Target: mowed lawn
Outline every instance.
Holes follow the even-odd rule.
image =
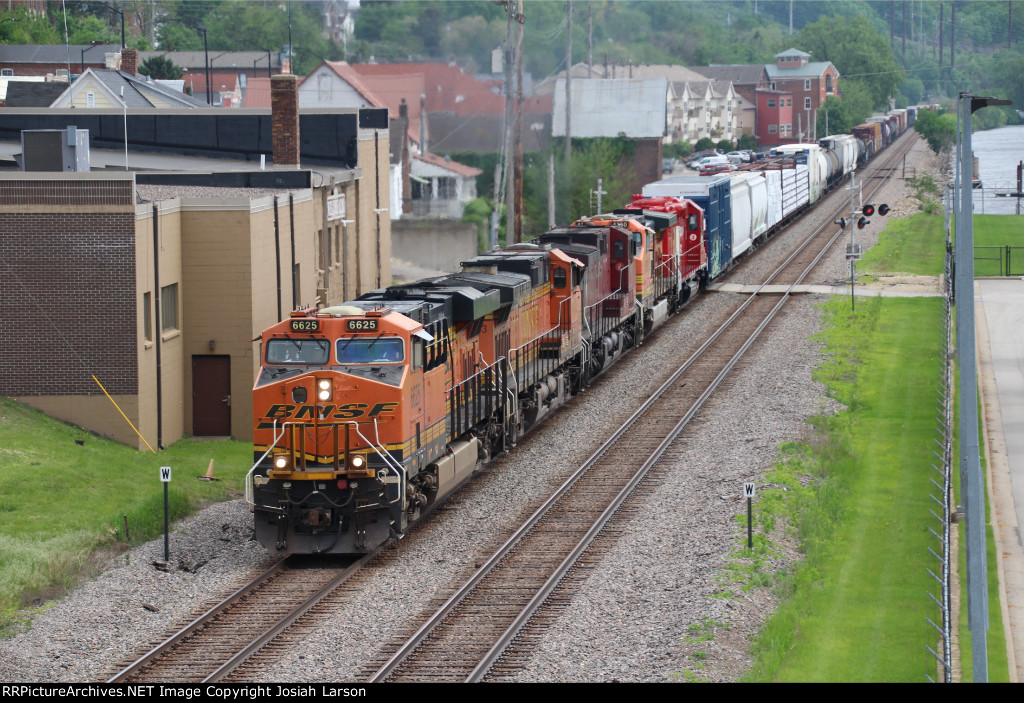
[[[163,488],[158,476],[160,466],[171,466],[173,479],[170,485],[172,519],[181,518],[203,504],[241,495],[243,477],[253,461],[251,444],[232,441],[202,442],[181,440],[158,454],[138,451],[52,419],[8,398],[0,398],[0,631],[6,630],[19,607],[60,591],[96,565],[98,549],[126,542],[124,528],[126,515],[132,544],[152,538],[163,532]],[[217,482],[200,481],[197,477],[205,474],[212,458]]]
[[[755,642],[756,663],[748,677],[749,681],[924,682],[927,676],[941,681],[937,663],[925,646],[938,650],[938,635],[925,619],[940,623],[942,614],[926,593],[938,594],[938,586],[926,569],[939,573],[940,566],[928,549],[941,552],[940,543],[927,529],[942,530],[931,511],[940,512],[932,496],[939,494],[930,479],[941,480],[935,469],[938,397],[944,350],[944,309],[940,298],[859,298],[854,313],[847,298],[834,298],[825,305],[827,325],[821,336],[829,359],[816,372],[834,397],[848,408],[834,416],[819,419],[817,445],[806,449],[815,464],[814,499],[802,501],[796,519],[806,559],[781,581],[787,597]],[[898,273],[938,276],[942,271],[944,240],[941,217],[920,215],[891,222],[857,270],[871,274]],[[989,680],[1008,681],[1007,666],[994,564],[990,562]],[[975,231],[978,242],[1024,233],[1022,219],[976,218]],[[967,645],[966,621],[960,623],[961,644]],[[989,560],[996,558],[990,541]]]
[[[828,495],[826,512],[837,516],[803,539],[807,560],[796,567],[794,591],[765,628],[758,649],[763,650],[752,676],[753,680],[852,682],[920,682],[935,666],[924,647],[935,639],[924,617],[936,618],[935,608],[924,592],[933,587],[925,567],[933,567],[928,547],[936,548],[934,537],[928,533],[931,483],[931,447],[936,434],[935,400],[942,352],[941,300],[935,299],[860,299],[853,313],[848,299],[835,298],[825,306],[830,325],[822,334],[832,359],[819,370],[819,378],[828,384],[831,394],[849,409],[820,422],[831,450],[818,461],[827,462],[825,484],[818,491]]]
[[[1012,274],[1019,275],[1024,274],[1024,215],[975,215],[974,220],[975,258],[975,275],[980,277],[985,276],[998,276]],[[1009,267],[1007,267],[1006,250],[1007,245],[1011,247]]]

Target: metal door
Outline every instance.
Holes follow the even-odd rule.
[[[231,436],[230,356],[224,355],[193,355],[192,360],[193,409],[193,436]]]

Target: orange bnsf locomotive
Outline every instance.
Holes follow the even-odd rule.
[[[462,272],[378,290],[339,306],[298,311],[262,333],[261,368],[254,387],[255,463],[247,478],[246,492],[254,517],[256,538],[274,553],[363,553],[399,536],[425,512],[592,381],[668,316],[707,278],[703,241],[703,211],[691,202],[682,200],[658,210],[629,209],[554,229],[531,243],[488,252],[463,263]]]

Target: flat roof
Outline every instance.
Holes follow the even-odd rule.
[[[310,171],[316,176],[333,175],[336,182],[342,183],[361,177],[363,170],[327,166],[320,164],[305,167],[285,166],[275,167],[268,161],[265,169],[260,169],[260,161],[228,158],[219,158],[163,153],[129,151],[127,155],[128,170],[137,173],[150,173],[154,172],[186,174],[249,173],[264,171],[269,175],[276,172],[293,174],[297,172]],[[106,149],[90,148],[90,173],[96,173],[124,171],[126,155],[124,151]],[[42,174],[46,172],[21,172],[14,161],[14,155],[22,152],[21,142],[0,141],[0,174],[15,172],[19,174],[32,173]],[[319,180],[314,176],[313,185],[319,185]]]

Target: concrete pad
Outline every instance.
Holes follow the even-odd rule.
[[[976,325],[980,396],[982,403],[990,501],[992,508],[1000,578],[1003,588],[1002,603],[1011,681],[1018,682],[1024,678],[1024,544],[1018,516],[1024,515],[1024,279],[987,279],[976,281]]]
[[[874,287],[857,284],[854,288],[854,296],[859,297],[942,297],[939,291],[920,290],[915,287],[886,286],[882,287]],[[850,296],[850,285],[842,286],[816,285],[798,285],[793,288],[792,294],[820,294],[825,295]],[[716,283],[708,286],[708,290],[714,292],[726,292],[752,294],[758,290],[758,286],[728,283]],[[789,290],[789,286],[783,285],[767,285],[760,288],[760,294],[773,294],[780,295]]]

